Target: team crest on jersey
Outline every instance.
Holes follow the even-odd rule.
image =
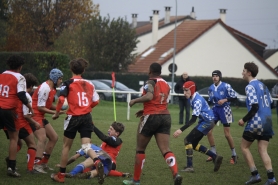
[[[61,86],[60,90],[64,90],[66,86]]]
[[[259,88],[262,90],[263,90],[263,86],[260,82],[259,84]]]
[[[220,95],[224,95],[224,91],[220,91]]]

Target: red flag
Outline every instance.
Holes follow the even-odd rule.
[[[115,84],[115,73],[113,71],[111,75],[112,77],[112,82],[111,87],[114,88]]]

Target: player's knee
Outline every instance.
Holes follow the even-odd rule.
[[[193,145],[191,143],[187,143],[185,146],[185,149],[188,150],[192,150],[193,149]]]
[[[87,144],[82,144],[82,149],[87,156],[88,151],[91,150],[91,144],[89,143],[85,143]]]
[[[198,151],[199,146],[198,142],[193,142],[192,145],[193,149]]]

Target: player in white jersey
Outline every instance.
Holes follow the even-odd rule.
[[[268,145],[270,140],[274,134],[272,127],[271,106],[272,102],[271,96],[267,87],[261,82],[255,78],[258,73],[258,67],[255,63],[251,62],[247,62],[244,66],[243,72],[242,73],[243,79],[249,82],[245,89],[247,97],[246,104],[248,109],[248,113],[241,119],[237,122],[240,126],[244,126],[245,122],[247,123],[244,130],[241,143],[241,148],[244,158],[248,165],[250,169],[251,173],[251,178],[244,184],[254,184],[260,182],[261,178],[255,165],[253,157],[250,151],[250,147],[253,142],[257,139],[258,151],[262,160],[267,171],[268,180],[264,185],[277,185],[276,179],[275,179],[272,166],[271,159],[267,151]]]

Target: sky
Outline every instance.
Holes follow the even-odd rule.
[[[131,15],[134,13],[138,14],[137,17],[137,21],[148,21],[150,16],[152,16],[152,10],[159,10],[159,17],[160,19],[165,17],[165,6],[171,6],[171,16],[178,15],[189,15],[193,6],[197,20],[217,19],[220,18],[219,8],[227,9],[226,18],[226,24],[231,27],[252,37],[266,44],[267,44],[267,49],[271,49],[278,48],[278,0],[93,0],[93,4],[99,4],[100,16],[110,16],[110,18],[125,18],[131,23],[132,19]]]

